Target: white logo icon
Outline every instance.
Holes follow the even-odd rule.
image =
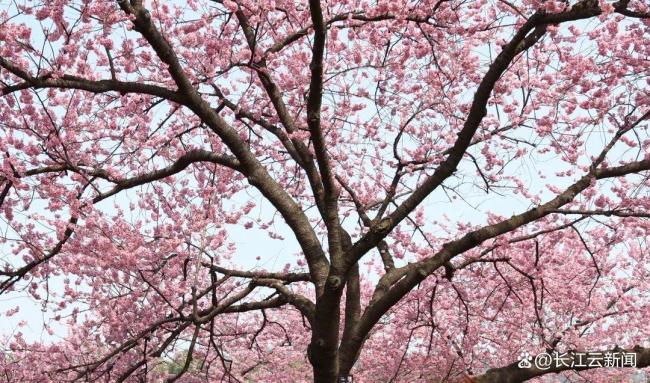
[[[527,352],[522,352],[520,355],[520,362],[518,363],[518,367],[521,368],[531,368],[532,366],[531,362],[532,358],[530,354]]]

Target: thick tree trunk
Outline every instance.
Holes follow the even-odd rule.
[[[358,359],[359,353],[351,353],[349,349],[340,351],[339,360],[339,376],[342,378],[349,376],[352,368]]]
[[[312,336],[310,345],[308,347],[308,354],[310,362],[313,366],[314,378],[314,383],[333,383],[337,381],[339,365],[338,364],[338,349],[340,325],[340,306],[342,291],[343,278],[337,276],[333,274],[327,278],[324,294],[317,299],[314,324],[312,330]]]
[[[336,371],[334,365],[330,368],[318,368],[314,367],[314,383],[336,383],[338,379],[338,375]]]
[[[334,383],[338,381],[339,368],[338,355],[336,344],[332,347],[328,345],[326,340],[322,337],[318,336],[319,331],[313,331],[312,340],[308,348],[308,356],[313,369],[314,383]]]
[[[356,263],[351,269],[348,278],[346,289],[345,320],[344,329],[340,346],[338,352],[339,374],[339,382],[346,382],[352,368],[358,357],[358,348],[350,347],[356,337],[361,312],[360,291],[360,280],[358,266]]]

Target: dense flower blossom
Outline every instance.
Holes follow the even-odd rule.
[[[649,257],[650,171],[650,6],[642,0],[419,0],[260,1],[242,0],[53,0],[4,2],[0,7],[0,269],[1,321],[16,325],[0,331],[0,382],[338,382],[353,376],[355,382],[516,382],[532,379],[606,382],[631,380],[650,364],[650,261]],[[636,358],[634,368],[518,367],[523,355],[570,352],[623,352]],[[44,313],[39,336],[31,335],[24,315],[29,304]]]

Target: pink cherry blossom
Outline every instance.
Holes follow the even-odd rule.
[[[86,381],[93,382],[410,382],[633,381],[650,366],[649,226],[650,8],[644,1],[341,0],[337,1],[237,0],[145,1],[137,0],[17,1],[0,5],[0,297],[1,380],[14,383]],[[551,368],[520,368],[522,358],[576,352],[633,355],[636,364],[607,368],[558,365]]]

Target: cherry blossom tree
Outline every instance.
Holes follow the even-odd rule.
[[[570,381],[628,381],[650,364],[650,262],[647,239],[650,231],[650,135],[650,5],[643,0],[502,0],[178,1],[151,0],[21,1],[3,1],[0,16],[0,214],[2,218],[0,296],[26,296],[45,312],[47,337],[31,341],[20,328],[1,332],[0,380],[8,382],[177,382],[489,382],[554,381],[560,374]],[[635,358],[631,369],[577,364],[579,352],[622,354]],[[561,353],[571,362],[521,368],[519,360]],[[20,315],[21,305],[2,311],[5,317]],[[253,253],[244,250],[243,241],[254,241]],[[268,249],[286,243],[277,257]]]

